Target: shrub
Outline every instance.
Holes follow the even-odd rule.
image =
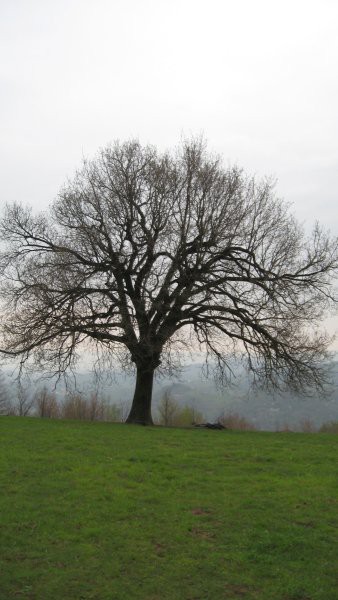
[[[255,425],[244,417],[235,412],[229,412],[221,414],[217,421],[227,429],[234,430],[242,430],[251,431],[256,430]]]
[[[91,393],[89,397],[86,396],[77,392],[70,392],[65,398],[62,404],[61,410],[62,418],[95,421],[108,421],[119,422],[123,420],[123,405],[119,406],[115,404],[111,404],[104,398],[99,396],[97,392]]]
[[[60,416],[60,411],[58,403],[55,394],[51,392],[45,387],[35,396],[35,403],[37,415],[42,418],[56,418]]]
[[[26,390],[19,386],[18,391],[16,397],[12,401],[12,414],[19,416],[29,416],[33,409],[36,404],[36,398]]]
[[[69,419],[87,420],[89,411],[88,410],[87,402],[86,398],[81,396],[81,394],[75,392],[71,392],[66,395],[63,401],[61,409],[62,414],[62,418]]]
[[[308,433],[314,433],[318,431],[318,430],[313,422],[309,419],[305,419],[300,422],[300,426],[299,428],[301,432]]]
[[[174,421],[174,425],[178,427],[187,427],[195,424],[202,423],[204,419],[203,415],[193,407],[185,405],[177,411]]]
[[[169,392],[170,391],[166,390],[163,395],[160,401],[158,408],[159,417],[158,419],[158,423],[164,426],[174,426],[175,422],[179,409],[178,403],[171,397]]]
[[[158,409],[159,416],[158,419],[158,424],[165,426],[186,427],[203,421],[203,415],[192,406],[187,405],[180,407],[176,400],[170,396],[169,390],[166,390],[163,395],[159,404]]]
[[[126,416],[125,411],[125,407],[122,403],[118,405],[114,403],[111,404],[107,402],[105,403],[104,412],[104,420],[106,421],[117,422],[122,422],[124,421]]]
[[[320,427],[319,432],[325,433],[329,433],[338,434],[338,421],[333,421],[325,423]]]

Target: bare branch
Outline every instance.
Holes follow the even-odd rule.
[[[161,155],[152,147],[143,147],[136,141],[113,145],[102,150],[94,161],[84,161],[83,167],[61,191],[49,213],[35,216],[29,210],[16,204],[7,207],[1,224],[2,248],[0,259],[2,309],[1,326],[1,353],[8,356],[20,356],[22,364],[33,362],[42,368],[63,372],[75,365],[81,345],[92,342],[110,357],[121,358],[124,367],[130,361],[136,365],[138,375],[172,367],[175,343],[201,344],[216,362],[222,380],[229,371],[229,353],[246,355],[248,366],[256,376],[276,386],[291,385],[298,390],[320,385],[325,380],[323,366],[331,339],[317,332],[318,323],[337,302],[332,280],[337,275],[338,245],[316,223],[312,236],[308,240],[286,205],[274,194],[274,181],[249,178],[238,167],[224,168],[219,157],[208,154],[203,140],[187,140],[174,152]],[[151,396],[151,383],[144,374],[143,382]]]

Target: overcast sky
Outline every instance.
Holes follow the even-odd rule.
[[[0,0],[0,41],[1,63],[0,115],[1,203],[16,200],[45,208],[56,195],[63,182],[80,164],[82,156],[93,156],[98,148],[117,138],[139,137],[142,142],[150,142],[164,148],[176,145],[182,135],[205,134],[211,149],[220,152],[228,163],[235,162],[256,175],[273,174],[278,180],[278,193],[292,203],[294,212],[308,227],[316,218],[338,235],[338,34],[338,0],[57,0]]]

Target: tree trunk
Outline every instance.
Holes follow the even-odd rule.
[[[126,421],[127,423],[131,423],[145,425],[153,425],[153,422],[151,414],[151,405],[153,384],[154,374],[154,370],[147,370],[144,368],[137,368],[137,373],[135,389],[132,405],[129,415]]]

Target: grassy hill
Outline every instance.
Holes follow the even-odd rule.
[[[0,560],[0,599],[5,600],[21,598],[39,600],[217,600],[221,599],[298,600],[337,600],[338,574],[338,436],[323,434],[260,433],[150,428],[102,423],[69,422],[1,417],[0,422]]]

